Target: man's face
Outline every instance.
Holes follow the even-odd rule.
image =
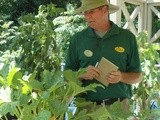
[[[84,13],[85,18],[91,28],[95,29],[101,27],[99,26],[103,25],[103,23],[107,21],[108,11],[107,6],[103,6],[99,7],[95,9],[89,10],[85,12]]]

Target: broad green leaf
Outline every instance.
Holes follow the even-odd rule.
[[[23,114],[22,119],[25,120],[33,120],[35,117],[34,113],[31,106],[29,105],[28,105],[24,107],[23,110]]]
[[[36,117],[32,114],[28,114],[24,113],[23,117],[22,115],[22,120],[34,120],[35,118]]]
[[[93,102],[89,101],[86,101],[85,98],[77,97],[76,97],[74,101],[76,106],[79,108],[82,108],[86,106],[90,106],[93,105]]]
[[[57,83],[56,83],[49,88],[48,90],[51,94],[51,92],[55,92],[56,90],[60,88],[64,88],[65,87],[64,83],[59,83],[57,80]]]
[[[24,94],[22,94],[19,98],[19,104],[25,107],[25,106],[29,104],[29,100],[31,99],[31,96]]]
[[[19,68],[15,68],[11,69],[12,70],[8,73],[7,80],[8,84],[10,87],[13,83],[13,78],[16,73],[21,69]]]
[[[56,86],[58,85],[59,86],[64,85],[63,80],[62,76],[61,78],[62,74],[62,73],[58,71],[57,71],[53,73],[46,70],[43,72],[43,77],[42,75],[43,80],[42,81],[44,85],[45,89],[50,89],[51,87],[54,88],[51,86],[55,86],[57,88]]]
[[[86,119],[89,118],[93,120],[106,120],[110,118],[110,119],[112,118],[110,113],[108,111],[105,105],[98,105],[98,106],[94,103],[89,101],[85,101],[87,100],[80,98],[76,99],[78,98],[75,99],[75,104],[77,107],[77,111],[75,115],[76,120]]]
[[[33,90],[37,90],[42,91],[43,90],[43,86],[42,82],[39,81],[35,79],[30,81],[29,80],[29,84]]]
[[[111,115],[111,117],[112,115],[114,119],[115,117],[115,120],[119,118],[122,118],[120,119],[125,118],[126,118],[132,115],[133,114],[129,111],[127,112],[122,109],[122,105],[121,102],[116,102],[111,105],[110,106],[109,108],[108,106],[108,110]]]
[[[53,74],[47,70],[44,70],[42,76],[44,87],[48,89],[49,88],[51,87],[53,78]]]
[[[8,103],[4,103],[0,105],[0,116],[6,115],[7,113],[14,114],[15,114],[15,112],[17,108],[17,106],[20,104],[17,102],[10,102]]]
[[[89,120],[90,119],[88,115],[87,114],[87,110],[85,109],[83,109],[79,111],[78,112],[75,116],[75,119],[72,120]],[[69,118],[69,120],[71,116],[72,118],[72,115],[70,115]]]
[[[55,99],[49,101],[49,107],[55,118],[57,118],[59,116],[64,115],[65,112],[67,112],[68,108],[67,104],[66,106],[66,102],[67,101],[63,102],[60,100],[55,98]]]
[[[101,106],[99,107],[95,107],[95,110],[91,113],[89,113],[89,116],[94,120],[106,120],[110,118],[111,120],[112,118],[110,114],[105,107],[106,106]]]
[[[17,89],[21,88],[22,84],[21,86],[22,77],[22,73],[23,72],[19,71],[18,72],[17,71],[13,77],[12,81],[11,88],[16,89]]]
[[[50,95],[50,93],[46,91],[44,91],[41,93],[41,97],[45,100],[49,99]]]
[[[97,87],[104,87],[100,84],[98,84],[94,83],[96,84],[91,84],[85,87],[82,87],[78,85],[74,82],[73,81],[69,81],[68,83],[69,85],[73,90],[73,96],[75,96],[81,93],[83,93],[87,91],[95,91],[93,92],[97,91],[94,89]]]
[[[22,94],[26,94],[30,92],[31,90],[32,92],[32,88],[31,85],[27,82],[29,81],[24,81],[22,80],[20,81],[23,86],[22,87]]]
[[[63,73],[64,77],[66,81],[73,81],[80,85],[82,84],[78,78],[80,74],[81,73],[78,74],[77,72],[70,70],[65,70]]]
[[[40,111],[34,120],[50,120],[51,116],[51,112],[47,110],[43,110],[41,111]]]
[[[31,74],[30,75],[28,79],[28,81],[32,81],[36,79],[37,72],[35,71]]]

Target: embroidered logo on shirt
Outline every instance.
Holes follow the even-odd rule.
[[[88,57],[92,57],[93,56],[93,52],[90,50],[85,50],[84,53],[84,55]]]
[[[119,46],[120,47],[115,47],[115,51],[122,53],[126,51],[125,50],[124,48]]]

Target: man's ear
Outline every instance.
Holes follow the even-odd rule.
[[[105,10],[105,13],[109,14],[109,8],[106,4],[106,6],[103,6],[102,10],[103,9],[104,12]]]

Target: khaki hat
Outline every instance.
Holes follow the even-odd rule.
[[[109,0],[81,0],[81,4],[82,3],[80,7],[77,9],[76,9],[74,13],[77,14],[79,14],[86,11],[97,8],[101,6],[108,5],[109,7],[109,13],[113,13],[119,10],[119,7],[115,5],[110,4],[108,1]]]

